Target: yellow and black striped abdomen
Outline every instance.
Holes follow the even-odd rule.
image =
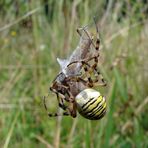
[[[105,98],[101,95],[100,94],[99,92],[93,89],[85,89],[76,96],[76,101],[78,110],[81,115],[88,119],[92,120],[96,120],[100,119],[105,115],[106,111],[106,102]]]

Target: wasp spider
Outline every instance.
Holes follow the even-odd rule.
[[[80,36],[80,41],[77,47],[69,58],[65,59],[57,59],[61,67],[61,71],[59,73],[53,81],[50,90],[56,94],[59,106],[61,108],[64,110],[63,114],[55,113],[54,114],[48,113],[49,117],[59,116],[62,115],[76,117],[77,115],[77,110],[84,117],[91,120],[97,120],[101,118],[105,115],[106,109],[106,99],[97,91],[93,89],[92,88],[96,86],[103,86],[107,85],[103,78],[99,71],[98,66],[98,59],[100,55],[99,49],[100,41],[99,37],[97,37],[98,33],[98,30],[97,25],[95,20],[96,32],[96,36],[94,36],[93,34],[88,31],[88,26],[83,27],[78,29],[77,31]],[[46,103],[45,100],[45,96],[44,99],[44,104],[46,111],[47,109]]]

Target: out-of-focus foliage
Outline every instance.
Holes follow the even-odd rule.
[[[0,5],[0,90],[0,145],[5,148],[10,147],[86,147],[141,147],[148,147],[148,119],[147,115],[148,107],[148,59],[147,61],[148,53],[148,10],[147,1],[131,0],[125,0],[121,1],[113,0],[102,1],[94,0],[44,0],[40,1],[20,0],[1,0]],[[49,119],[43,105],[42,96],[47,95],[49,86],[60,69],[56,61],[57,57],[65,58],[75,49],[79,41],[79,37],[76,32],[76,28],[92,23],[92,19],[95,14],[97,19],[101,40],[101,60],[100,67],[103,74],[108,83],[108,87],[98,87],[99,91],[107,98],[108,110],[106,115],[102,120],[96,121],[90,121],[84,118],[79,115],[75,120],[70,117],[55,118]],[[47,104],[50,112],[54,112],[59,108],[54,94],[49,93]],[[111,71],[111,66],[121,58],[118,63]]]

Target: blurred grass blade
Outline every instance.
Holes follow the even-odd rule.
[[[107,115],[107,122],[105,130],[104,145],[105,148],[109,147],[109,143],[110,139],[113,129],[113,116],[112,118],[114,110],[114,107],[115,103],[114,105],[115,97],[116,87],[116,83],[115,79],[112,83],[112,84],[109,94],[109,98],[108,96],[109,100],[109,104],[108,102],[109,106],[109,111]]]
[[[85,131],[85,146],[86,148],[90,148],[91,146],[91,123],[89,122],[92,122],[88,120],[86,124]]]
[[[113,70],[116,81],[117,85],[117,89],[118,89],[120,93],[122,98],[124,101],[127,100],[127,93],[126,88],[124,84],[121,76],[120,75],[120,74],[116,68],[113,69],[115,70]]]
[[[103,119],[104,120],[100,121],[98,128],[96,137],[95,142],[95,147],[99,148],[101,144],[101,139],[103,135],[105,129],[105,125],[103,121],[105,120]],[[105,117],[104,116],[104,118],[105,118]]]
[[[134,135],[135,143],[137,147],[142,147],[141,142],[143,139],[143,134],[141,132],[140,126],[138,122],[137,118],[134,118],[134,127],[135,125]]]
[[[7,148],[9,144],[10,140],[11,137],[16,123],[19,115],[20,113],[21,112],[17,112],[13,121],[11,125],[10,129],[6,138],[6,140],[3,148]]]

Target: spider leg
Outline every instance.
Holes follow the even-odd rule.
[[[89,87],[93,87],[94,85],[97,86],[106,86],[106,83],[103,77],[99,71],[98,71],[97,67],[98,63],[98,59],[99,55],[92,57],[86,60],[76,61],[70,63],[67,67],[68,67],[73,64],[80,63],[81,63],[82,66],[81,66],[84,70],[85,72],[81,77],[87,78],[88,85]],[[94,60],[95,64],[91,65],[88,63],[92,60]],[[94,81],[91,76],[93,73],[95,78],[94,79]],[[101,79],[101,83],[97,83],[99,82],[99,79]]]
[[[83,63],[83,66],[81,67],[83,67],[85,72],[83,76],[81,76],[87,79],[88,86],[90,87],[99,86],[105,86],[106,84],[106,83],[103,77],[100,72],[99,72],[97,68],[97,64],[91,65],[93,66],[89,65],[88,67],[88,63],[86,66],[85,63]],[[94,57],[95,59],[97,58],[95,57]],[[98,81],[101,80],[101,82]]]
[[[59,107],[60,107],[64,110],[66,111],[62,114],[60,115],[71,115],[72,117],[76,117],[76,104],[73,96],[70,91],[69,86],[66,85],[66,86],[62,84],[58,83],[57,86],[58,84],[58,88],[59,86],[61,90],[64,89],[63,93],[62,91],[59,91],[53,88],[54,87],[49,87],[51,88],[49,89],[57,95],[57,99],[59,103]],[[57,113],[53,114],[49,113],[47,114],[51,117],[55,116],[59,116],[60,114]],[[65,105],[64,103],[65,101],[68,102],[68,105]],[[46,107],[45,107],[46,109],[48,108]]]
[[[54,90],[51,86],[50,89],[50,90],[56,94],[57,96],[58,101],[60,101],[61,99],[63,105],[64,100],[68,102],[74,103],[72,102],[74,102],[73,95],[71,94],[69,86],[67,84],[66,86],[60,83],[58,83],[58,87],[59,86],[61,90],[64,89],[63,91],[59,91],[55,89]],[[60,95],[60,100],[59,98]]]
[[[76,104],[74,103],[72,103],[68,106],[66,106],[65,111],[62,113],[49,113],[48,111],[48,116],[50,117],[63,116],[72,116],[74,119],[77,115],[76,108]]]
[[[98,51],[99,49],[100,41],[99,37],[100,39],[99,34],[99,30],[97,24],[96,18],[94,15],[93,19],[95,24],[97,37],[96,42],[96,46],[93,41],[93,35],[92,37],[86,29],[87,26],[81,27],[83,28],[78,28],[77,31],[80,36],[82,36],[82,32],[81,34],[80,30],[83,30],[87,36],[91,41],[94,48]]]
[[[50,89],[50,90],[56,94],[59,106],[60,107],[64,110],[66,110],[67,106],[64,104],[64,100],[66,100],[66,96],[65,98],[64,94],[62,94],[62,93],[57,91],[57,90],[52,88],[51,86]]]
[[[70,89],[69,87],[65,93],[64,98],[65,102],[66,101],[69,103],[67,107],[66,108],[70,116],[71,115],[74,119],[77,115],[76,108],[77,108],[76,104],[75,99],[70,90]],[[67,99],[65,96],[67,93]]]
[[[46,98],[49,96],[43,96],[43,104],[46,111],[47,111],[46,100]]]
[[[76,108],[76,104],[74,103],[75,104],[70,104],[72,105],[67,107],[67,111],[66,111],[62,113],[48,113],[48,116],[51,117],[64,116],[72,116],[74,119],[77,115]]]
[[[64,110],[66,110],[67,107],[64,105],[63,100],[61,97],[60,99],[57,93],[58,103],[59,101],[59,107],[60,107]],[[43,102],[45,110],[48,111],[46,104],[46,98],[49,96],[44,96],[43,98]],[[60,100],[62,100],[62,103],[60,103]],[[48,114],[49,114],[49,113],[48,112]]]
[[[96,51],[94,55],[95,56],[92,56],[91,58],[80,60],[82,61],[75,61],[70,63],[67,67],[68,67],[73,64],[80,63],[81,63],[83,68],[84,68],[85,74],[86,76],[84,77],[87,77],[91,88],[92,86],[93,88],[94,83],[96,85],[106,86],[106,83],[103,77],[97,67],[98,67],[98,59],[100,55],[99,52],[100,41],[99,36],[99,32],[95,16],[94,18],[94,22],[96,27],[97,40],[96,38],[96,42],[95,46],[94,43],[92,39],[92,38],[89,33],[86,29],[86,27],[85,27],[78,29],[77,30],[78,33],[81,37],[82,35],[80,31],[80,30],[84,29],[83,30],[91,41],[92,41],[93,46],[94,46]],[[92,80],[91,75],[93,72],[95,76],[95,80]],[[91,61],[94,60],[94,64],[92,65],[89,64],[90,60]],[[100,78],[102,82],[99,84],[98,82]]]
[[[51,117],[63,116],[67,116],[71,115],[67,112],[62,112],[64,113],[59,114],[61,113],[48,113],[48,116]]]
[[[82,34],[80,30],[82,30],[82,28],[77,28],[77,30],[76,30],[80,37],[82,36]]]
[[[97,36],[95,48],[96,52],[94,56],[86,60],[86,63],[88,63],[92,60],[94,60],[94,64],[90,67],[92,68],[89,67],[89,69],[86,68],[84,69],[87,74],[87,71],[89,72],[88,73],[92,73],[94,69],[95,73],[96,71],[95,75],[95,79],[92,83],[95,85],[99,85],[98,84],[104,86],[106,86],[107,83],[106,82],[98,69],[98,59],[100,55],[99,52],[100,43],[99,30],[97,24],[96,19],[94,16],[94,21],[96,28],[96,32]],[[102,82],[101,83],[101,84],[98,83],[98,81],[100,78]],[[97,52],[97,56],[96,54]],[[91,83],[91,80],[90,81]]]
[[[81,30],[85,31],[83,30],[87,28],[87,24],[86,26],[80,27],[76,29],[76,30],[80,37],[82,37],[82,35]]]
[[[69,82],[73,82],[71,83],[76,82],[80,82],[86,86],[89,87],[88,82],[82,78],[78,76],[69,76],[68,78]]]
[[[49,117],[63,116],[68,116],[70,114],[67,112],[63,112],[62,114],[58,113],[49,113],[46,105],[46,100],[47,96],[44,96],[43,98],[43,102],[45,110],[46,110]],[[66,110],[65,108],[64,110]]]
[[[49,117],[63,116],[67,116],[71,115],[73,118],[76,117],[77,113],[76,112],[76,103],[74,102],[73,104],[71,101],[69,106],[65,106],[64,104],[58,105],[64,110],[66,110],[62,113],[49,113],[46,105],[46,96],[44,96],[43,101],[45,109],[46,110]],[[58,95],[59,101],[60,99],[63,100],[66,98],[62,98],[61,96],[61,99]]]
[[[99,53],[98,55],[91,58],[86,61],[89,62],[92,60],[94,60],[94,64],[91,66],[87,68],[89,69],[84,69],[87,74],[87,70],[89,74],[90,72],[90,74],[94,72],[92,71],[95,71],[95,75],[94,73],[95,79],[93,81],[94,85],[99,86],[97,85],[106,86],[107,84],[102,75],[100,72],[101,71],[97,69],[99,69],[98,66],[98,61]],[[101,83],[98,83],[99,80],[101,80]]]
[[[77,116],[77,108],[75,100],[72,104],[70,101],[68,108],[67,108],[70,115],[74,118]]]
[[[83,27],[83,29],[86,35],[87,35],[91,42],[94,47],[95,47],[95,45],[93,41],[93,36],[90,36],[89,32]]]
[[[93,19],[95,24],[97,37],[96,41],[96,45],[95,49],[98,50],[99,50],[100,40],[99,34],[99,30],[97,24],[96,17],[94,15]]]
[[[83,26],[85,27],[78,28],[77,31],[77,32],[80,36],[80,37],[84,38],[83,37],[81,30],[84,31],[84,32],[88,38],[86,38],[92,42],[90,43],[94,46],[92,47],[95,47],[95,45],[93,41],[93,35],[90,35],[90,34],[86,29],[87,26]],[[85,37],[84,39],[86,39]]]

